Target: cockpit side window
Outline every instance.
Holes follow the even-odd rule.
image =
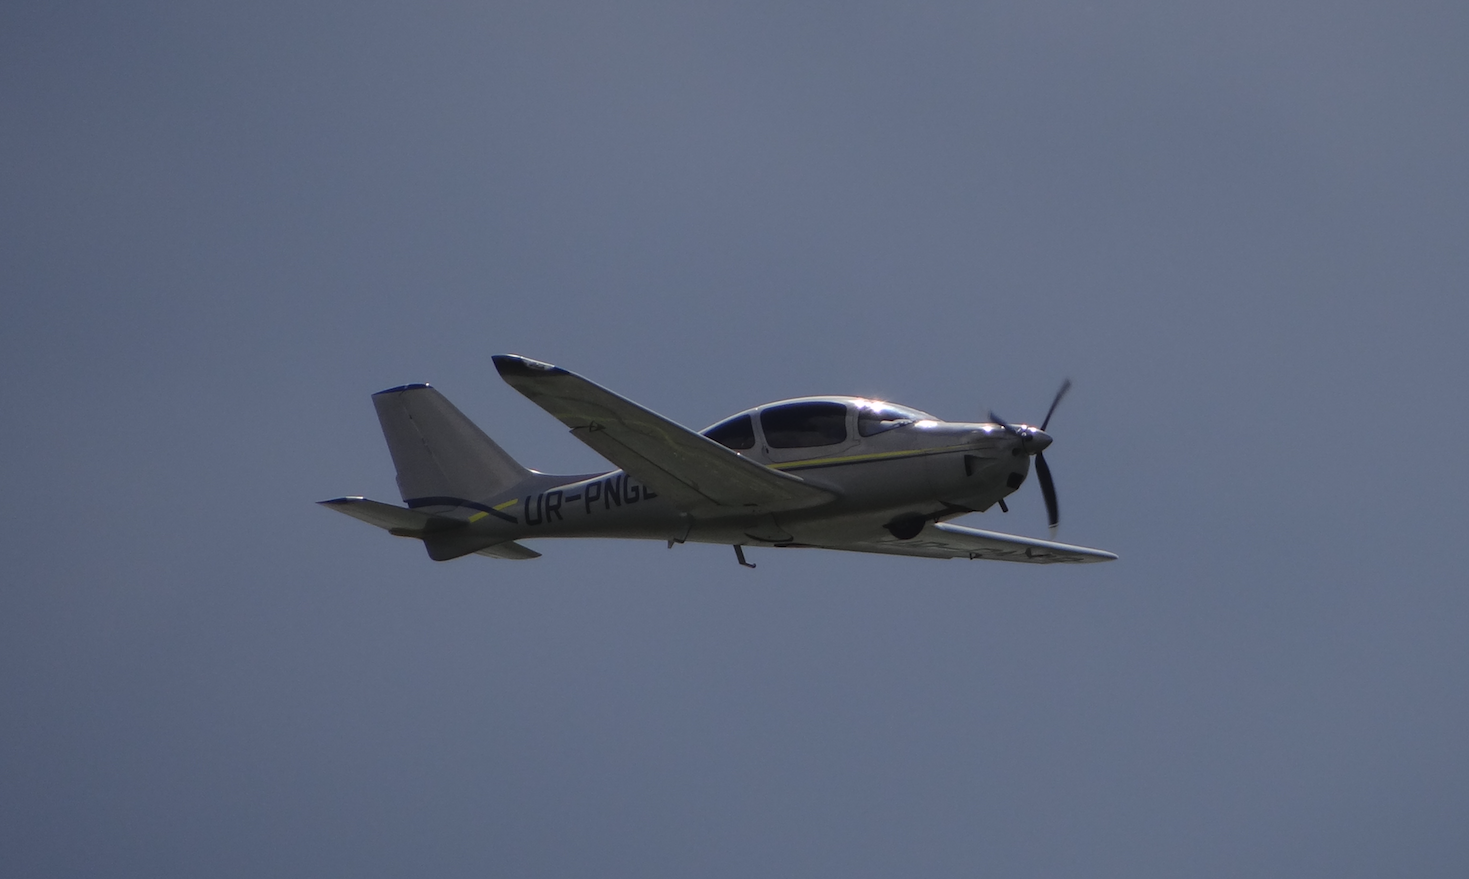
[[[761,423],[768,446],[775,448],[803,448],[839,444],[847,439],[846,419],[847,406],[842,403],[825,401],[788,404],[765,409],[760,413]]]
[[[906,426],[929,417],[924,413],[887,403],[865,403],[858,408],[858,431],[860,436],[867,437],[893,429]]]
[[[743,414],[726,420],[704,431],[704,436],[734,450],[746,450],[755,447],[755,438],[752,420],[750,414]]]

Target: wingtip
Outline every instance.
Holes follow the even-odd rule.
[[[552,364],[515,354],[492,355],[492,360],[498,372],[503,378],[520,377],[542,377],[548,375],[564,375],[570,373]]]

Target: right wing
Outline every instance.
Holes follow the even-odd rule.
[[[904,540],[889,536],[848,544],[823,544],[821,548],[935,558],[991,559],[1036,564],[1069,563],[1087,563],[1115,560],[1118,556],[1107,551],[976,529],[943,522],[928,524],[916,537]]]
[[[644,484],[668,498],[680,510],[697,515],[776,512],[818,506],[836,499],[836,494],[789,474],[768,468],[666,418],[566,370],[516,355],[495,355],[492,360],[504,380],[570,428],[573,435]]]

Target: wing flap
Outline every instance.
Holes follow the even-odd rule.
[[[566,425],[578,439],[686,512],[701,514],[784,511],[819,506],[835,499],[835,494],[796,477],[758,464],[683,426],[564,369],[513,355],[496,355],[493,362],[506,382]]]
[[[857,543],[825,546],[831,549],[934,558],[988,559],[1032,564],[1089,563],[1116,560],[1116,554],[1102,550],[976,529],[948,523],[930,523],[914,538],[903,540],[889,536]]]

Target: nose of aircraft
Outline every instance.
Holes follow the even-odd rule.
[[[1025,445],[1026,452],[1030,454],[1038,454],[1050,446],[1053,440],[1051,436],[1039,428],[1028,427],[1022,429],[1027,438]]]

